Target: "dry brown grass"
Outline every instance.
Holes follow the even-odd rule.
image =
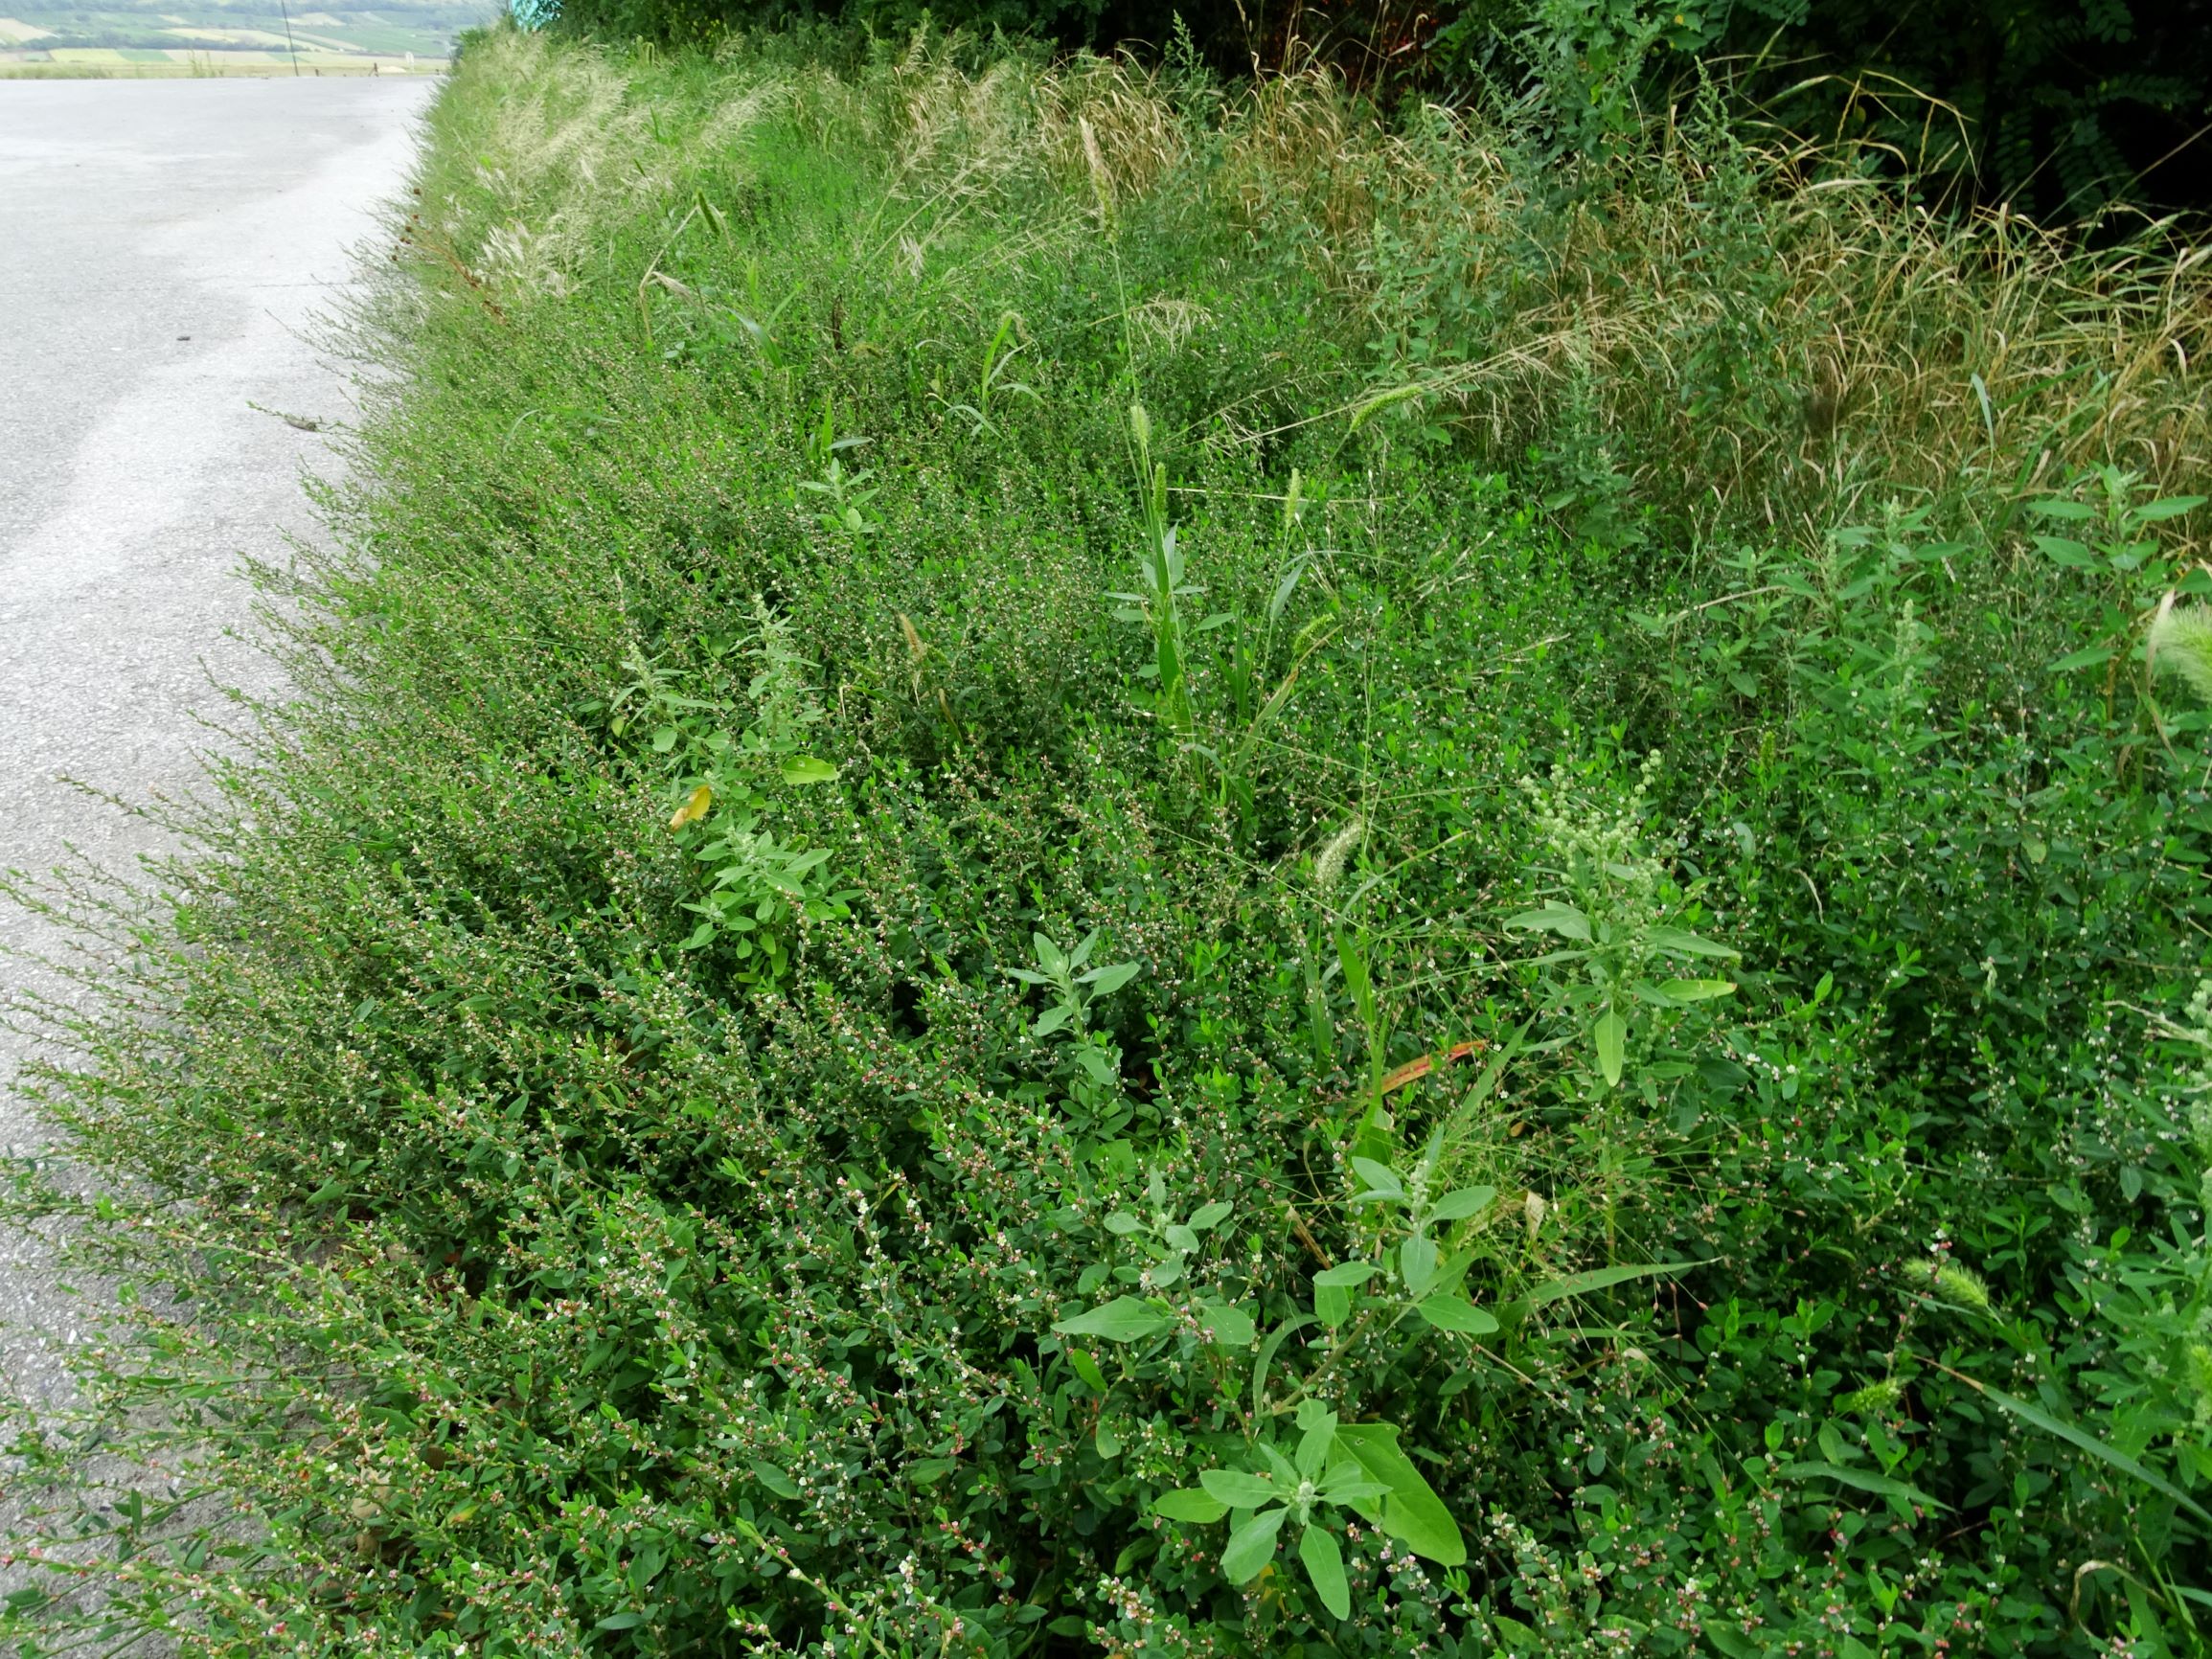
[[[1347,309],[1402,348],[1379,387],[1460,424],[1500,460],[1551,442],[1570,421],[1601,436],[1637,495],[1704,534],[1815,535],[1880,498],[1965,502],[1969,518],[2099,463],[2125,466],[2160,493],[2195,492],[2212,461],[2212,421],[2201,367],[2212,305],[2206,252],[2154,225],[2127,247],[2094,252],[2003,211],[1951,219],[1907,205],[1820,148],[1748,148],[1708,121],[1669,121],[1643,152],[1566,199],[1546,199],[1509,134],[1476,115],[1432,108],[1389,126],[1322,69],[1265,81],[1200,108],[1132,59],[1083,57],[1049,66],[1011,57],[970,72],[944,43],[919,38],[896,61],[864,76],[763,71],[734,59],[699,109],[648,111],[631,98],[621,59],[506,34],[486,44],[517,92],[479,148],[501,213],[455,239],[506,285],[558,292],[563,270],[591,256],[593,181],[621,169],[634,192],[683,194],[668,156],[700,149],[655,142],[653,120],[704,124],[725,147],[772,107],[819,131],[865,131],[894,162],[893,195],[941,226],[949,203],[969,225],[1020,200],[1025,256],[1161,189],[1201,193],[1256,238],[1302,249]],[[891,236],[884,249],[921,263],[921,242]]]
[[[1241,206],[1258,224],[1303,219],[1347,293],[1385,330],[1411,339],[1425,320],[1443,349],[1401,361],[1404,381],[1472,426],[1501,457],[1556,433],[1571,403],[1628,455],[1642,493],[1710,528],[1763,522],[1817,535],[1872,491],[1905,500],[2010,501],[2097,464],[2121,466],[2161,495],[2198,492],[2212,454],[2202,360],[2212,304],[2205,249],[2185,245],[2171,225],[2147,225],[2129,246],[2095,252],[2004,211],[1950,219],[1904,203],[1818,148],[1756,149],[1715,132],[1668,131],[1597,191],[1565,202],[1539,202],[1504,134],[1462,114],[1432,109],[1396,133],[1350,116],[1341,93],[1318,78],[1263,88],[1246,99],[1230,151]]]

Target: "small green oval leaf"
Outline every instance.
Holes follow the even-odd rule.
[[[1273,1508],[1262,1512],[1232,1532],[1220,1562],[1222,1575],[1235,1584],[1248,1583],[1271,1560],[1277,1550],[1280,1532],[1288,1511],[1281,1508]]]
[[[1161,1494],[1153,1503],[1153,1512],[1165,1518],[1192,1524],[1209,1524],[1220,1520],[1228,1512],[1229,1505],[1200,1489],[1180,1489]]]
[[[1468,1335],[1484,1335],[1495,1332],[1499,1327],[1496,1319],[1457,1293],[1446,1292],[1426,1298],[1416,1305],[1416,1310],[1425,1321],[1440,1329]]]
[[[1494,1187],[1477,1186],[1458,1190],[1440,1199],[1429,1214],[1433,1219],[1448,1221],[1462,1219],[1487,1210],[1495,1200],[1497,1193]]]
[[[1112,1342],[1131,1342],[1154,1335],[1169,1328],[1170,1320],[1143,1300],[1125,1295],[1087,1312],[1055,1323],[1052,1329],[1058,1334],[1096,1336]]]
[[[1334,1534],[1319,1525],[1308,1524],[1300,1540],[1299,1556],[1317,1595],[1329,1612],[1339,1621],[1349,1619],[1351,1608],[1350,1595],[1339,1546]]]
[[[793,1499],[800,1495],[800,1489],[787,1474],[773,1465],[755,1460],[750,1466],[752,1473],[763,1487],[779,1497]]]
[[[1204,1470],[1200,1476],[1200,1484],[1205,1492],[1229,1508],[1253,1510],[1275,1500],[1283,1495],[1271,1482],[1250,1472],[1222,1468]]]
[[[1608,1087],[1618,1084],[1623,1072],[1625,1044],[1628,1029],[1626,1020],[1616,1011],[1609,1011],[1596,1021],[1592,1029],[1592,1036],[1601,1072]]]
[[[1711,999],[1731,994],[1738,989],[1735,983],[1717,979],[1675,979],[1665,982],[1660,988],[1662,994],[1674,1001],[1687,1003]]]

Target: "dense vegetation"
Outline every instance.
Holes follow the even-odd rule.
[[[2196,255],[2155,242],[2074,254],[2014,216],[1927,218],[1842,168],[1747,148],[1714,97],[1605,146],[1422,109],[1386,127],[1321,75],[1227,92],[1202,71],[911,47],[832,72],[787,37],[635,58],[504,32],[475,41],[438,106],[415,216],[353,336],[381,389],[331,509],[335,549],[265,578],[294,682],[161,905],[103,910],[141,965],[46,1090],[105,1184],[22,1190],[135,1294],[143,1330],[107,1348],[84,1415],[21,1425],[16,1489],[43,1494],[4,1630],[26,1655],[154,1626],[204,1652],[541,1654],[2197,1654],[2212,1645],[2212,1261],[2205,1254],[2208,794],[2201,574],[2206,291]]]
[[[1611,97],[1656,115],[1692,98],[1702,77],[1719,75],[1766,120],[1829,144],[1850,140],[1938,198],[2015,207],[2052,222],[2091,218],[2118,205],[2201,212],[2212,207],[2203,142],[2212,131],[2212,0],[1704,0],[1678,5],[1641,0],[1366,0],[1268,6],[1262,0],[523,0],[520,16],[560,16],[569,33],[605,39],[711,44],[737,32],[790,22],[837,23],[901,39],[921,22],[1101,50],[1133,40],[1160,49],[1182,44],[1220,71],[1286,70],[1318,62],[1384,96],[1513,97],[1572,107],[1578,130]]]

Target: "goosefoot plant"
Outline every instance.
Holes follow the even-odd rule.
[[[1734,982],[1709,977],[1657,977],[1671,961],[1738,961],[1741,952],[1662,920],[1695,903],[1696,888],[1679,888],[1644,848],[1648,802],[1660,761],[1656,754],[1647,759],[1627,800],[1610,807],[1575,788],[1567,767],[1554,766],[1547,784],[1522,779],[1534,828],[1553,855],[1557,897],[1506,918],[1507,929],[1551,934],[1562,945],[1527,963],[1543,972],[1546,1000],[1554,1013],[1583,1028],[1597,1086],[1608,1091],[1622,1083],[1632,1048],[1645,1049],[1678,1023],[1671,1014],[1735,992]],[[1638,1070],[1638,1083],[1654,1102],[1656,1083],[1688,1071],[1689,1057],[1672,1053]]]
[[[1399,1443],[1402,1429],[1390,1421],[1347,1421],[1344,1413],[1360,1395],[1351,1356],[1387,1346],[1400,1329],[1463,1340],[1496,1332],[1500,1323],[1470,1298],[1462,1283],[1476,1255],[1446,1235],[1483,1216],[1497,1197],[1488,1187],[1433,1194],[1441,1134],[1405,1174],[1364,1156],[1352,1161],[1361,1186],[1346,1204],[1371,1253],[1314,1275],[1311,1311],[1289,1313],[1263,1339],[1245,1308],[1198,1291],[1177,1300],[1208,1234],[1229,1218],[1230,1203],[1211,1201],[1177,1221],[1159,1172],[1150,1175],[1144,1208],[1109,1212],[1104,1227],[1134,1259],[1087,1266],[1078,1285],[1086,1293],[1113,1280],[1131,1289],[1053,1327],[1054,1335],[1158,1351],[1172,1373],[1221,1351],[1257,1351],[1250,1364],[1243,1455],[1200,1471],[1197,1486],[1174,1489],[1152,1500],[1152,1514],[1192,1527],[1229,1522],[1218,1567],[1230,1585],[1249,1585],[1276,1557],[1288,1534],[1320,1604],[1337,1621],[1352,1615],[1341,1535],[1354,1515],[1448,1571],[1466,1563],[1466,1542],[1449,1511]],[[1071,1346],[1069,1362],[1103,1399],[1114,1388],[1097,1360]],[[1304,1367],[1276,1366],[1291,1339],[1311,1329],[1321,1333]],[[1466,1388],[1475,1356],[1455,1352],[1449,1393]],[[1205,1340],[1197,1351],[1177,1337],[1194,1329]],[[1270,1393],[1271,1375],[1286,1385]]]
[[[1079,1080],[1077,1105],[1094,1113],[1103,1105],[1102,1095],[1119,1084],[1121,1055],[1117,1046],[1092,1032],[1089,1015],[1095,1003],[1122,989],[1142,971],[1139,963],[1126,962],[1091,967],[1087,966],[1101,936],[1095,928],[1070,951],[1039,930],[1032,935],[1038,968],[1007,968],[1008,976],[1028,985],[1046,988],[1055,994],[1050,1004],[1030,1026],[1031,1034],[1040,1039],[1059,1039]]]
[[[684,907],[701,919],[681,946],[694,951],[716,945],[728,952],[738,983],[770,989],[788,977],[790,930],[801,921],[827,921],[848,916],[847,898],[830,885],[828,849],[802,849],[779,838],[769,825],[768,778],[792,788],[833,782],[839,768],[804,751],[805,732],[822,719],[784,621],[756,599],[752,639],[739,648],[753,668],[745,692],[755,717],[733,733],[740,712],[734,699],[687,694],[680,675],[635,651],[627,664],[634,677],[612,699],[614,735],[648,734],[641,761],[657,774],[673,808],[667,822],[700,868],[706,890]]]

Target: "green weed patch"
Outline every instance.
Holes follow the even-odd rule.
[[[16,1487],[37,1497],[36,1572],[0,1625],[25,1655],[158,1629],[194,1651],[518,1654],[2080,1653],[2201,1651],[2211,1461],[2201,1078],[2207,818],[2191,471],[2203,460],[2202,283],[2170,249],[2075,257],[2007,223],[1946,230],[1744,149],[1717,114],[1576,181],[1545,170],[1513,134],[1433,116],[1388,133],[1318,80],[1229,95],[1202,76],[911,49],[838,75],[783,44],[635,60],[504,33],[473,40],[436,111],[416,209],[357,339],[405,375],[360,433],[330,556],[271,574],[296,685],[141,940],[138,974],[44,1088],[110,1195],[21,1186],[16,1212],[70,1213],[146,1315],[95,1367],[85,1413],[20,1425]],[[163,1466],[174,1501],[87,1487],[92,1452]],[[2175,678],[2139,670],[2154,614]]]

